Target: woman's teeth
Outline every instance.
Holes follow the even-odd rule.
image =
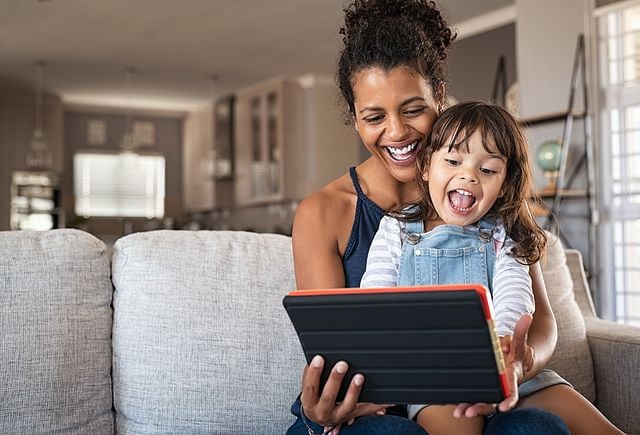
[[[387,147],[387,149],[394,160],[398,160],[400,161],[409,159],[411,156],[411,152],[416,148],[418,141],[414,141],[414,142],[406,146],[401,148],[397,148]]]

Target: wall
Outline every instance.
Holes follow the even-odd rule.
[[[583,0],[567,0],[560,2],[553,0],[516,0],[518,22],[516,28],[516,45],[518,54],[517,69],[520,93],[520,112],[523,118],[542,116],[566,111],[568,107],[571,77],[578,35],[586,31],[585,17],[588,10],[587,2]],[[565,244],[581,251],[586,263],[587,268],[591,269],[592,277],[597,275],[596,262],[592,255],[595,251],[595,246],[589,246],[589,222],[586,216],[588,212],[588,205],[585,199],[563,201],[559,218],[560,228]],[[533,154],[540,143],[550,139],[561,139],[564,122],[560,121],[535,126],[527,131]],[[576,165],[579,156],[584,149],[583,120],[574,122],[567,163],[569,170]],[[572,188],[587,189],[586,170],[579,171]],[[575,102],[575,111],[580,112],[584,107],[581,94],[581,81],[578,81],[579,89]],[[542,187],[546,181],[541,171],[534,165],[537,186]]]
[[[511,84],[517,80],[516,67],[516,24],[510,24],[496,29],[454,42],[452,46],[449,67],[448,94],[454,97],[459,101],[474,100],[487,101],[491,99],[500,56],[505,56],[507,90]]]
[[[577,36],[584,31],[585,26],[584,21],[585,5],[583,0],[565,0],[560,2],[553,0],[516,0],[518,23],[516,29],[516,48],[518,53],[517,70],[521,93],[521,116],[530,117],[566,110],[570,79]],[[581,99],[576,100],[580,108]]]
[[[74,220],[73,171],[73,156],[76,152],[87,151],[118,152],[119,142],[125,130],[125,116],[112,109],[68,107],[65,113],[65,158],[67,170],[64,175],[64,186],[63,193],[65,208],[70,225],[78,224]],[[155,146],[142,149],[146,152],[164,154],[166,164],[165,177],[165,216],[177,221],[183,220],[182,189],[182,137],[183,119],[181,115],[173,114],[164,115],[160,112],[140,113],[133,114],[133,121],[152,122],[155,127]],[[111,218],[90,218],[88,222],[83,223],[83,228],[106,239],[122,234],[131,230],[135,231],[160,227],[164,224],[157,222],[151,222],[141,218],[135,219]],[[86,129],[87,120],[102,120],[106,122],[107,137],[105,146],[87,144]]]

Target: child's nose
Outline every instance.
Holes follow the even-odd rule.
[[[459,177],[461,179],[471,183],[475,183],[478,181],[478,177],[475,170],[462,168]]]

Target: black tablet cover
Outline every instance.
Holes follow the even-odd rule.
[[[494,403],[502,401],[508,393],[503,358],[493,321],[493,313],[487,289],[479,284],[358,289],[297,290],[284,297],[283,304],[297,332],[307,361],[319,354],[326,358],[322,381],[323,386],[330,369],[337,362],[342,360],[350,363],[346,379],[350,380],[357,372],[365,375],[365,382],[359,400],[365,402],[397,404],[481,402]],[[349,384],[344,381],[337,401],[342,400]]]

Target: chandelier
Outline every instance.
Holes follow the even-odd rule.
[[[39,60],[34,63],[34,127],[32,137],[29,148],[26,155],[26,165],[28,169],[35,170],[50,170],[53,163],[53,156],[48,145],[44,128],[44,95],[43,86],[45,61]]]

